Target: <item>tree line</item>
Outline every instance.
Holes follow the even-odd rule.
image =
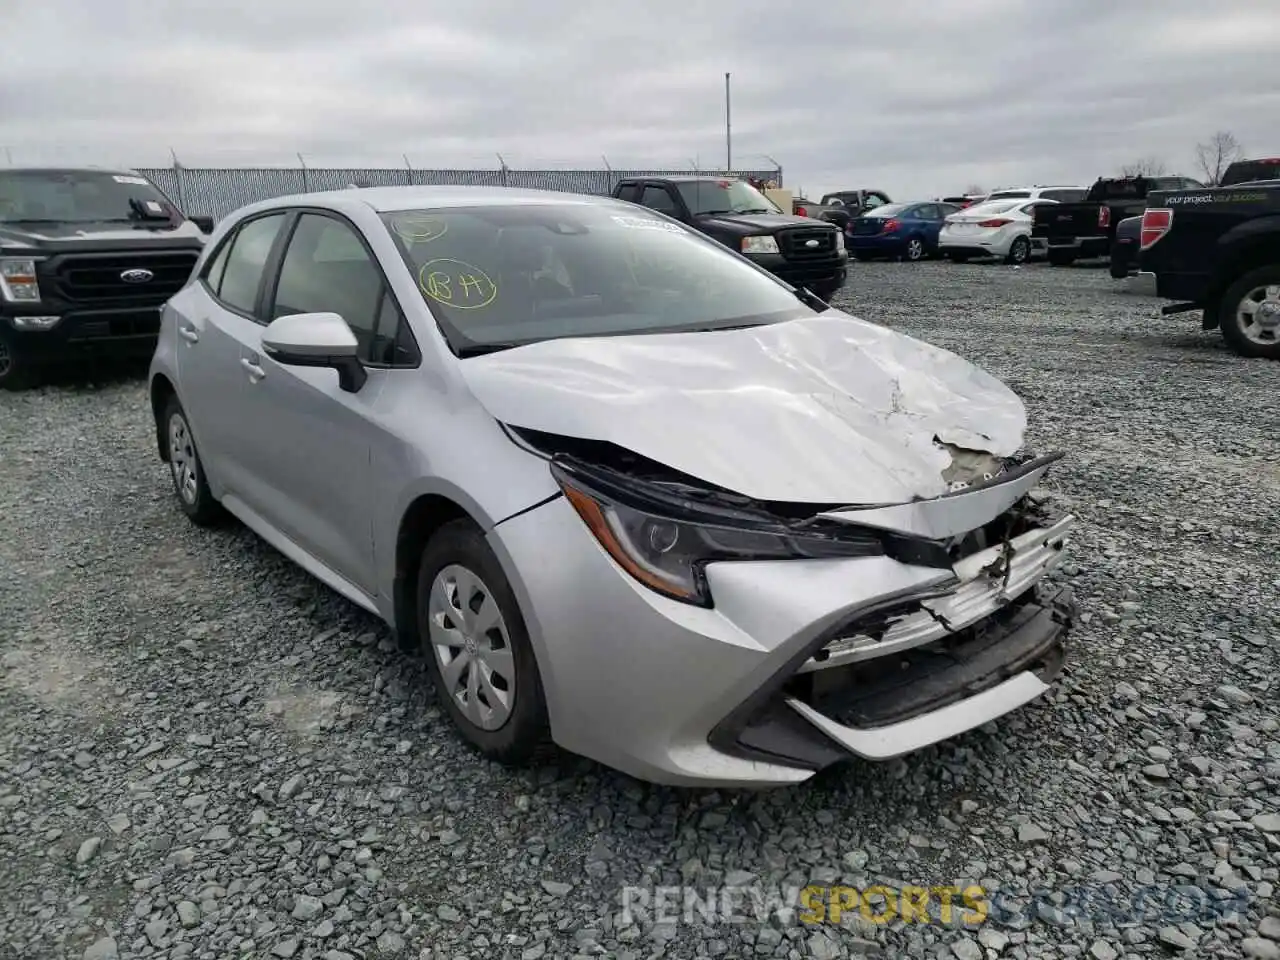
[[[1197,178],[1210,186],[1218,186],[1229,165],[1245,158],[1243,146],[1232,132],[1223,130],[1216,132],[1206,140],[1196,145],[1195,149]],[[1126,177],[1144,176],[1153,177],[1168,175],[1170,170],[1167,164],[1156,155],[1139,158],[1121,167],[1120,175]],[[972,184],[964,189],[965,195],[982,195],[990,192],[978,184]]]
[[[1195,147],[1196,171],[1203,182],[1210,186],[1218,185],[1230,164],[1245,158],[1243,146],[1233,133],[1224,130],[1215,132],[1212,136]],[[1137,159],[1121,168],[1121,176],[1161,176],[1170,173],[1167,165],[1160,157],[1150,156]]]

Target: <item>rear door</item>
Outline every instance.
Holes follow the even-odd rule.
[[[943,219],[942,209],[941,205],[934,203],[917,205],[912,214],[919,223],[922,233],[930,247],[936,246]]]
[[[199,284],[184,292],[175,307],[178,311],[178,333],[183,340],[178,359],[181,398],[189,418],[206,472],[220,492],[242,497],[251,485],[248,459],[240,427],[247,415],[241,344],[258,330],[256,312],[267,264],[279,240],[287,216],[281,211],[246,219],[225,240],[204,271]]]

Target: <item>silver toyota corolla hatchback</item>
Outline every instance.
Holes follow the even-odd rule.
[[[1074,603],[1043,578],[1059,562],[1073,518],[1051,516],[1034,489],[1056,457],[1024,452],[1025,408],[1003,384],[957,356],[830,308],[713,241],[646,208],[604,198],[489,188],[400,187],[286,197],[250,205],[224,221],[211,237],[190,281],[167,305],[149,382],[159,445],[184,513],[201,526],[228,512],[336,591],[389,623],[406,647],[424,649],[438,696],[462,734],[488,757],[517,763],[545,740],[656,783],[755,786],[793,784],[842,759],[888,759],[977,727],[1041,695],[1059,669]]]

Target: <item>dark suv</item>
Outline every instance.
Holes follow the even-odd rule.
[[[207,218],[187,219],[153,183],[130,170],[46,168],[0,169],[0,388],[16,389],[37,382],[41,368],[61,360],[101,352],[147,356],[155,349],[162,304],[188,279],[212,224]]]
[[[828,302],[847,280],[848,258],[841,229],[830,223],[786,213],[759,191],[743,180],[693,176],[686,178],[640,178],[621,180],[614,188],[613,197],[643,205],[681,221],[729,247],[793,286],[804,287],[823,300]]]

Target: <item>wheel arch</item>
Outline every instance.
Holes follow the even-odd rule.
[[[418,646],[416,604],[417,580],[423,548],[433,535],[448,523],[458,520],[468,520],[484,531],[486,526],[457,499],[440,492],[426,492],[416,496],[403,511],[397,529],[395,541],[394,573],[392,583],[392,613],[397,640],[402,649],[413,650]]]
[[[170,399],[177,395],[176,388],[165,374],[156,374],[151,380],[149,387],[150,402],[155,426],[158,453],[162,462],[168,462],[169,456],[167,435],[162,422],[165,409]]]
[[[1218,328],[1222,297],[1233,284],[1246,274],[1256,269],[1271,265],[1280,265],[1280,232],[1241,238],[1221,251],[1219,264],[1204,298],[1205,316],[1205,329]]]

